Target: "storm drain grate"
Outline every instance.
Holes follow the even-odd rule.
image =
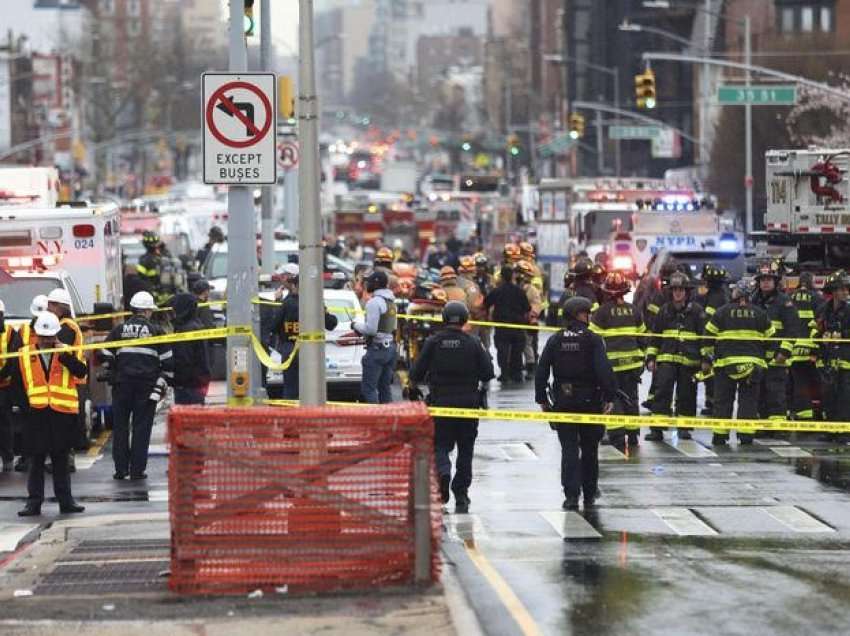
[[[160,540],[141,540],[137,541],[85,541],[76,546],[56,562],[54,569],[46,574],[33,589],[36,595],[58,595],[81,596],[165,591],[168,579],[161,574],[169,569],[169,542]]]

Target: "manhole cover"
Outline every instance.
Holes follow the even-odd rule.
[[[85,541],[75,546],[55,563],[55,567],[38,582],[34,589],[35,595],[57,595],[80,596],[164,591],[168,579],[160,575],[169,568],[169,542],[160,540],[141,540],[137,541]]]

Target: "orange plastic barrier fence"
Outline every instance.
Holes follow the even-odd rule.
[[[261,589],[303,593],[438,581],[441,516],[433,457],[433,423],[425,407],[418,403],[366,407],[244,408],[174,407],[169,414],[169,505],[172,533],[170,588],[184,594],[236,594]]]

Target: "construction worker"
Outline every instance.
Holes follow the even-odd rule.
[[[299,266],[294,263],[283,264],[279,276],[283,285],[276,291],[275,298],[282,303],[275,312],[270,329],[270,333],[273,340],[270,344],[280,353],[283,361],[289,360],[297,346],[298,338],[300,333],[299,310]],[[287,368],[283,370],[283,386],[281,398],[286,399],[297,400],[299,396],[299,357],[296,352]],[[325,330],[333,330],[338,323],[338,319],[332,314],[325,310]]]
[[[142,280],[151,291],[152,295],[156,298],[162,292],[161,277],[161,269],[162,259],[160,251],[161,242],[158,234],[152,231],[144,231],[142,238],[142,243],[146,251],[140,258],[136,266],[136,270]]]
[[[37,342],[37,337],[34,330],[34,326],[37,318],[41,313],[47,311],[48,304],[46,295],[41,294],[34,297],[30,306],[30,313],[32,317],[30,321],[21,325],[18,332],[21,346],[26,346],[35,347]],[[29,461],[25,454],[21,454],[18,458],[14,466],[15,472],[27,472],[29,469]]]
[[[366,338],[367,345],[365,354],[362,359],[363,370],[361,384],[362,398],[369,403],[388,403],[392,401],[391,389],[397,358],[395,336],[397,324],[395,298],[393,292],[388,288],[389,280],[385,271],[375,270],[366,279],[366,290],[371,296],[365,306],[365,321],[355,322],[352,326],[353,330]]]
[[[528,314],[528,323],[532,326],[537,326],[543,310],[543,302],[540,291],[533,282],[536,270],[532,264],[523,259],[518,262],[516,268],[517,283],[526,295],[531,309]],[[538,329],[531,329],[526,332],[526,343],[524,351],[525,369],[528,379],[533,379],[538,357]]]
[[[817,365],[819,349],[816,343],[802,337],[795,341],[790,362],[790,371],[792,388],[789,408],[792,418],[799,420],[809,420],[816,419],[815,406],[821,407],[823,394],[820,375]],[[799,276],[797,288],[789,295],[796,308],[801,334],[817,335],[816,311],[823,305],[823,296],[814,289],[812,273],[803,271]]]
[[[816,316],[817,334],[826,341],[820,344],[820,362],[823,375],[824,418],[829,421],[850,421],[850,344],[844,342],[828,342],[833,340],[850,338],[850,306],[848,306],[848,295],[850,295],[850,281],[844,271],[840,270],[828,276],[824,285],[824,291],[832,297],[819,310]]]
[[[733,289],[730,303],[718,309],[705,326],[706,340],[701,352],[703,357],[702,368],[707,374],[713,366],[715,382],[714,418],[733,419],[733,406],[737,398],[737,419],[757,419],[763,377],[767,368],[766,353],[768,343],[765,339],[773,336],[774,329],[766,312],[750,302],[751,287],[748,281],[742,280],[737,282]],[[738,429],[738,442],[745,445],[752,444],[755,429],[749,425]],[[729,437],[728,429],[713,429],[712,445],[727,445]]]
[[[151,320],[156,305],[152,295],[147,292],[137,292],[129,303],[134,314],[124,322],[112,329],[106,338],[106,342],[121,342],[125,346],[98,350],[100,358],[111,373],[113,383],[113,459],[115,471],[113,479],[122,480],[128,477],[132,480],[143,480],[147,478],[145,471],[147,466],[149,445],[157,403],[164,398],[168,385],[174,382],[174,363],[172,347],[167,344],[137,344],[138,340],[164,335],[162,328]]]
[[[84,344],[82,330],[72,316],[72,300],[69,292],[63,288],[54,288],[47,296],[47,303],[48,311],[56,315],[60,322],[60,330],[57,336],[58,341],[68,346],[79,347]],[[76,427],[77,441],[75,446],[81,449],[86,448],[88,443],[84,417],[77,417]],[[70,472],[76,472],[75,457],[73,450],[69,454],[67,465]],[[85,356],[83,350],[77,349],[73,352],[81,362],[85,363]],[[85,384],[85,375],[82,379],[76,378],[71,380],[78,385]]]
[[[703,267],[701,279],[705,286],[705,291],[695,296],[694,301],[702,307],[706,322],[715,314],[716,310],[729,302],[729,293],[727,285],[728,273],[724,267],[706,263]],[[695,376],[698,381],[703,381],[705,386],[705,406],[701,415],[711,415],[713,411],[713,402],[714,380],[712,374],[704,377],[700,369]]]
[[[774,260],[760,265],[755,277],[757,288],[752,297],[752,304],[761,308],[767,313],[774,330],[774,338],[782,338],[782,341],[771,341],[767,343],[766,352],[767,368],[763,376],[759,413],[762,419],[784,421],[788,415],[787,395],[789,362],[793,352],[795,339],[807,336],[802,330],[795,306],[788,296],[778,290],[778,286],[782,276],[782,267],[780,261]]]
[[[429,385],[428,405],[441,407],[486,408],[486,386],[494,376],[492,359],[479,340],[462,332],[469,315],[466,306],[458,301],[449,301],[442,310],[443,329],[428,338],[414,363],[409,376],[411,386],[425,382]],[[455,513],[468,514],[470,502],[468,491],[472,481],[472,464],[479,420],[435,416],[435,463],[440,482],[440,493],[443,504],[447,504],[452,492],[455,497]],[[452,481],[450,454],[457,445],[457,456],[454,479]],[[411,396],[416,397],[417,391],[413,391]]]
[[[484,304],[486,310],[492,310],[492,320],[497,323],[516,324],[526,324],[531,307],[527,296],[519,286],[514,283],[514,269],[508,265],[503,265],[500,271],[500,283],[485,297]],[[498,380],[502,383],[523,381],[523,353],[525,349],[525,332],[521,329],[506,327],[494,327],[494,343],[497,350],[497,357],[500,373]]]
[[[613,413],[617,389],[615,374],[605,354],[605,344],[599,336],[591,332],[588,325],[592,302],[583,297],[572,297],[564,305],[566,326],[547,340],[535,376],[535,400],[544,411],[583,413]],[[585,509],[593,506],[599,495],[598,482],[598,445],[604,433],[604,426],[588,424],[552,424],[558,435],[562,451],[561,468],[561,482],[565,495],[564,510],[578,509],[579,496],[583,493]],[[555,380],[549,386],[550,376]]]
[[[17,514],[22,517],[39,516],[44,498],[44,477],[46,456],[51,456],[54,494],[59,503],[60,513],[67,514],[84,512],[84,507],[77,504],[72,495],[67,459],[75,444],[76,428],[74,424],[79,412],[79,401],[76,380],[84,378],[88,371],[87,364],[72,352],[45,353],[41,351],[67,347],[56,338],[61,330],[60,320],[52,312],[42,312],[36,318],[34,329],[37,339],[35,347],[23,346],[15,371],[19,374],[27,400],[23,430],[23,451],[29,457],[28,494],[26,506]],[[5,365],[2,374],[7,375],[15,365]]]
[[[620,398],[617,402],[618,412],[629,415],[639,416],[638,388],[644,364],[644,349],[642,342],[635,334],[642,334],[647,330],[634,305],[625,301],[625,296],[630,290],[629,280],[619,270],[608,274],[601,288],[605,300],[591,316],[589,329],[604,339],[606,347],[606,355],[614,371]],[[630,446],[638,446],[640,427],[637,423],[621,428],[608,428],[608,437],[611,444],[621,449],[625,446],[627,437]]]
[[[677,272],[670,276],[668,287],[671,299],[661,307],[653,322],[651,332],[659,336],[650,339],[647,349],[647,369],[654,374],[656,386],[652,407],[653,414],[671,416],[673,399],[675,394],[677,416],[696,416],[697,387],[694,376],[701,366],[701,343],[698,337],[702,335],[705,322],[701,306],[689,299],[693,284],[685,273]],[[651,441],[663,441],[663,427],[652,427],[645,439]],[[678,439],[691,439],[690,428],[678,428]]]
[[[0,377],[0,456],[2,460],[2,472],[9,472],[13,470],[14,464],[14,432],[11,419],[13,400],[11,381],[11,377]],[[20,334],[5,320],[5,303],[0,299],[0,354],[5,354],[17,351],[21,346]],[[0,365],[4,365],[8,359],[3,358]]]

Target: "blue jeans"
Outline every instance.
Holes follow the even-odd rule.
[[[206,390],[202,387],[174,387],[174,403],[181,405],[204,405],[205,403]]]
[[[363,399],[368,403],[388,403],[392,402],[390,387],[392,382],[397,360],[397,352],[393,345],[386,347],[379,345],[371,345],[367,350],[362,360],[362,377],[361,390]]]

